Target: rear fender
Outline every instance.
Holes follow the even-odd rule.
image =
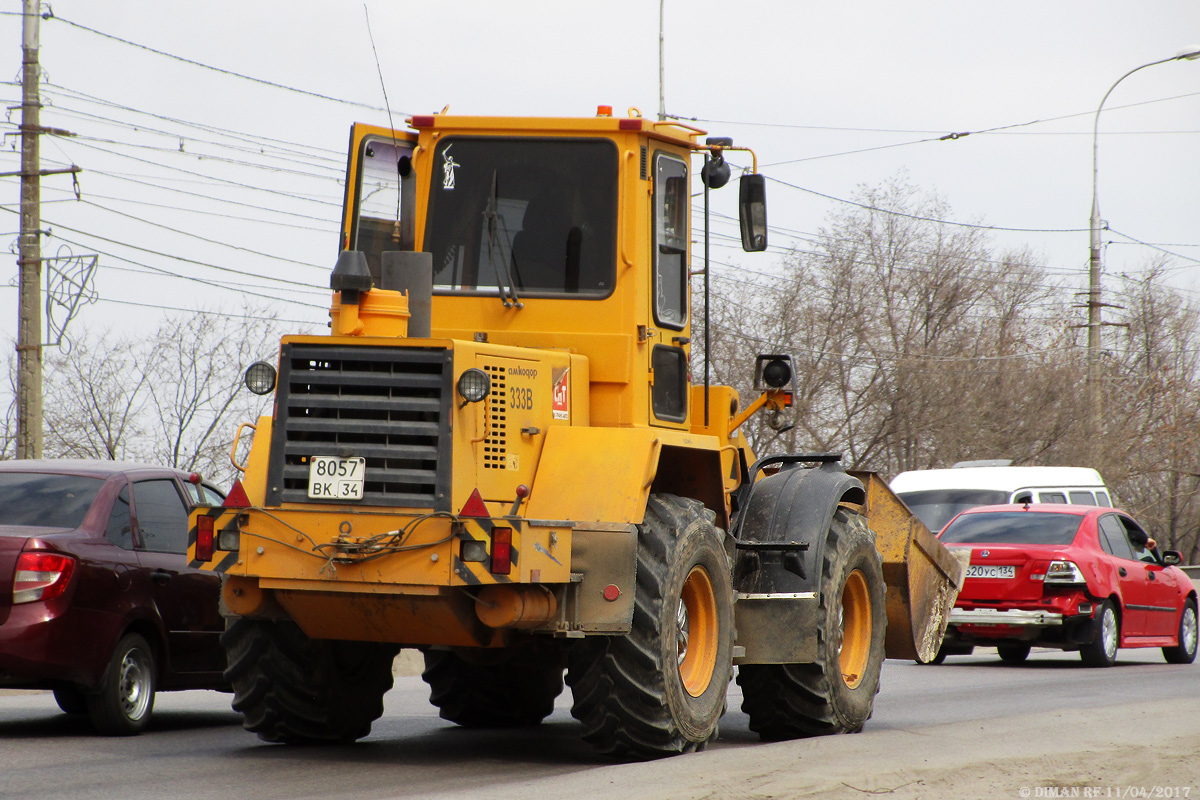
[[[812,663],[817,657],[817,621],[823,552],[833,516],[840,502],[862,504],[865,497],[861,482],[844,472],[834,457],[821,457],[816,467],[802,468],[791,464],[776,474],[755,482],[740,498],[742,510],[735,525],[734,587],[736,592],[735,617],[738,649],[734,657],[737,664]]]
[[[819,587],[819,573],[825,540],[838,504],[844,501],[861,505],[865,497],[862,483],[850,475],[834,460],[825,460],[811,468],[788,467],[753,484],[744,498],[744,506],[735,526],[735,589],[740,592],[813,592]]]

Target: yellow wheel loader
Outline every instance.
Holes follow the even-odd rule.
[[[329,335],[283,337],[277,363],[249,365],[246,386],[275,400],[272,413],[238,429],[232,458],[242,474],[223,506],[197,509],[190,521],[190,562],[222,574],[229,678],[245,727],[269,742],[347,741],[366,736],[392,683],[392,659],[402,646],[423,650],[432,701],[445,719],[466,726],[534,726],[551,713],[566,680],[585,740],[615,758],[645,759],[698,750],[715,737],[735,664],[751,728],[771,739],[860,730],[870,715],[884,654],[929,661],[937,650],[962,569],[874,475],[846,473],[835,454],[798,454],[756,460],[739,429],[753,413],[786,414],[795,382],[788,357],[764,353],[755,365],[757,397],[747,403],[692,364],[692,195],[721,189],[731,178],[728,152],[745,150],[690,126],[602,108],[587,118],[493,118],[439,114],[410,117],[403,131],[355,124],[350,139],[342,238],[333,270]],[[743,248],[762,252],[767,241],[764,177],[752,168],[738,179]]]

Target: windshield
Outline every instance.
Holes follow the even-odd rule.
[[[943,543],[1065,545],[1073,541],[1082,521],[1081,517],[1073,514],[1013,511],[991,513],[967,514],[959,517],[944,530],[939,537]]]
[[[931,531],[936,533],[957,514],[967,509],[983,505],[1004,504],[1008,502],[1008,494],[1002,491],[992,490],[977,490],[949,489],[899,493],[898,495],[904,502]]]
[[[80,526],[103,482],[97,478],[31,473],[0,473],[0,525],[53,527],[71,529]]]
[[[435,173],[431,183],[424,249],[433,253],[435,292],[501,292],[521,295],[587,295],[601,298],[611,293],[615,279],[617,150],[610,141],[568,139],[520,139],[449,137],[440,141],[434,154]]]

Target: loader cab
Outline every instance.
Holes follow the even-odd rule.
[[[586,355],[590,363],[591,425],[690,427],[691,279],[691,208],[700,131],[682,125],[632,118],[480,118],[435,115],[410,118],[414,133],[357,125],[352,130],[342,248],[362,250],[378,287],[383,253],[389,250],[418,250],[432,254],[432,337],[527,347],[563,349]]]

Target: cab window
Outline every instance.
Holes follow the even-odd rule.
[[[615,284],[616,220],[618,157],[615,145],[608,140],[448,137],[439,141],[434,154],[424,246],[433,255],[434,291],[438,294],[514,293],[518,296],[583,296],[598,298],[609,296]]]
[[[357,184],[354,188],[354,221],[347,249],[362,251],[365,255],[375,284],[379,286],[381,275],[381,254],[386,251],[414,250],[415,182],[411,167],[412,142],[372,136],[365,138],[359,147]]]
[[[688,280],[688,205],[689,201],[688,166],[683,160],[660,152],[655,158],[654,179],[654,319],[660,325],[680,329],[686,321]]]

